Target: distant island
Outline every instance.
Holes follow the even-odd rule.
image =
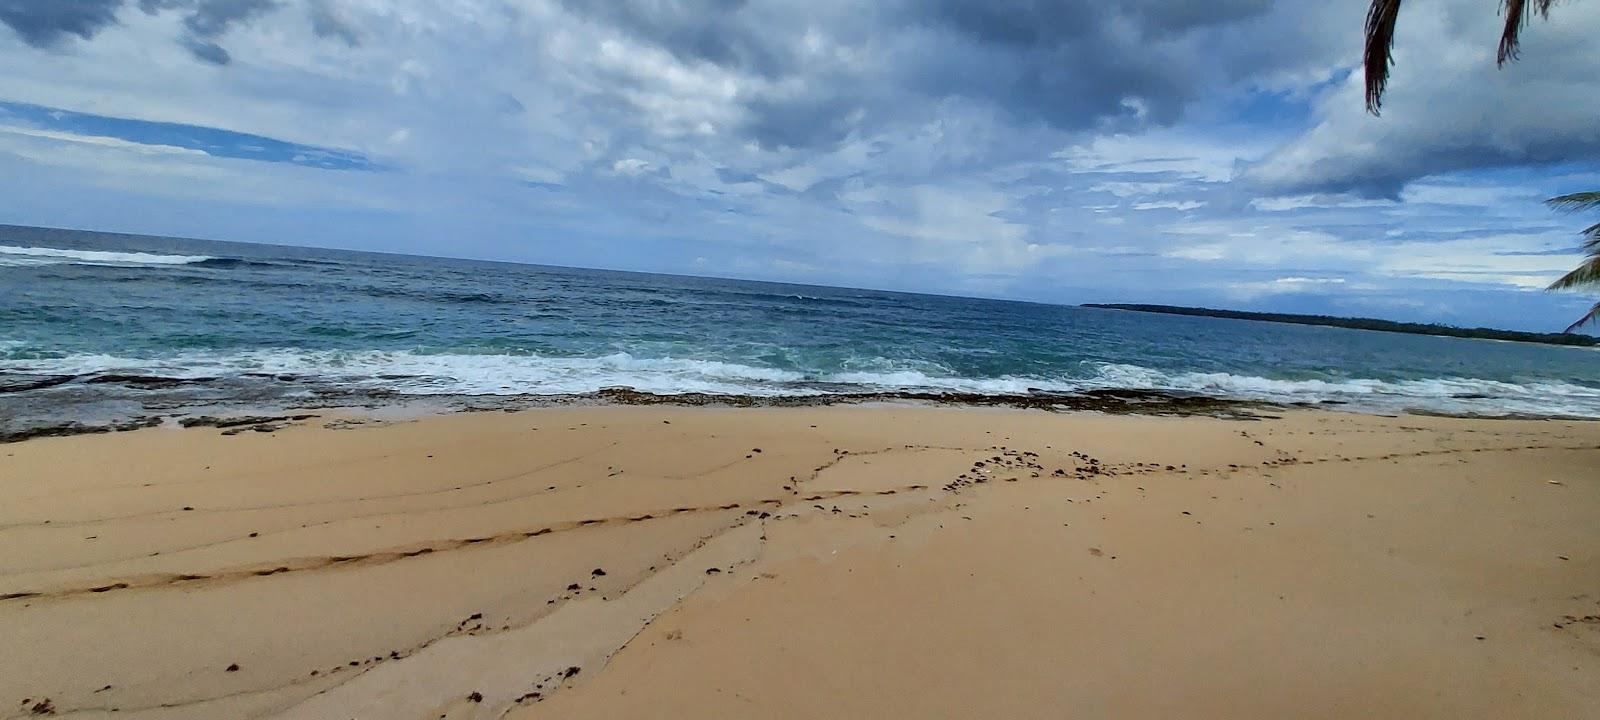
[[[1081,307],[1156,313],[1326,326],[1400,333],[1499,340],[1575,346],[1600,346],[1600,338],[1587,335],[1563,333],[1534,333],[1485,328],[1464,328],[1435,324],[1407,323],[1368,318],[1354,318],[1314,315],[1251,312],[1145,304],[1085,304]]]

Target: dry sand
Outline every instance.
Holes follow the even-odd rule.
[[[231,718],[1026,717],[1145,718],[1600,718],[1600,424],[1367,416],[1301,411],[1259,421],[1054,414],[1038,411],[877,406],[779,409],[611,407],[451,415],[404,422],[324,425],[326,417],[267,433],[170,428],[0,444],[0,717]]]

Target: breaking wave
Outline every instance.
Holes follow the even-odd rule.
[[[720,360],[673,357],[640,357],[624,352],[588,357],[561,357],[508,353],[496,354],[268,349],[221,353],[188,353],[147,360],[101,355],[78,355],[54,359],[0,360],[0,372],[86,376],[109,373],[175,378],[291,378],[296,382],[385,390],[408,395],[562,395],[621,386],[658,394],[701,393],[762,396],[792,396],[901,391],[1004,395],[1108,389],[1164,390],[1233,399],[1288,403],[1337,404],[1364,411],[1395,412],[1407,410],[1494,415],[1513,414],[1600,417],[1600,388],[1561,382],[1518,383],[1455,377],[1389,381],[1369,378],[1338,379],[1281,379],[1224,373],[1168,372],[1131,364],[1085,363],[1077,375],[1054,377],[1004,376],[980,378],[960,376],[936,365],[877,358],[865,363],[872,370],[839,371],[779,369]]]
[[[0,245],[0,266],[17,266],[63,264],[104,265],[137,265],[152,266],[197,264],[225,259],[199,255],[173,255],[139,252],[124,252],[77,250],[43,247],[28,247]]]

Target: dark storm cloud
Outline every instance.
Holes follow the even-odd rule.
[[[130,0],[0,0],[0,20],[29,44],[38,47],[57,47],[71,36],[88,41],[106,27],[116,23],[118,13]],[[137,5],[142,11],[152,14],[172,10],[186,12],[183,23],[188,33],[179,41],[199,59],[216,64],[227,64],[231,59],[227,51],[216,42],[233,24],[247,21],[252,17],[277,6],[276,0],[138,0]]]
[[[116,21],[116,14],[125,0],[0,0],[0,20],[18,34],[24,42],[36,47],[54,47],[72,35],[86,40],[92,37],[102,28]]]
[[[277,6],[276,0],[199,0],[194,6],[193,11],[184,19],[184,25],[198,38],[216,38],[225,33],[232,24],[245,21],[256,15]]]
[[[814,95],[789,98],[753,98],[744,105],[751,116],[742,129],[765,148],[814,148],[834,144],[846,137],[855,126],[851,121],[851,110],[864,107],[869,99],[833,90]]]
[[[919,61],[905,66],[911,79],[929,92],[961,95],[988,100],[1024,118],[1036,118],[1060,129],[1079,130],[1112,118],[1168,125],[1177,120],[1186,104],[1230,78],[1218,77],[1221,66],[1197,52],[1196,45],[1209,45],[1210,52],[1223,56],[1229,51],[1216,35],[1219,30],[1266,12],[1271,4],[1263,0],[1226,0],[1203,4],[1203,12],[1193,2],[1162,0],[1110,3],[1081,0],[1042,3],[1029,0],[941,0],[926,7],[924,20],[942,32]]]
[[[191,37],[184,39],[183,44],[197,59],[217,65],[228,65],[231,61],[231,56],[226,50],[216,43]]]
[[[1127,0],[1113,4],[1088,0],[890,0],[881,4],[772,2],[753,0],[557,0],[573,17],[620,32],[689,64],[708,64],[783,87],[781,91],[743,91],[738,99],[746,118],[737,131],[766,148],[828,148],[858,131],[864,134],[934,112],[936,103],[954,98],[989,106],[1019,121],[1072,131],[1107,125],[1113,130],[1176,122],[1188,104],[1215,87],[1227,64],[1200,57],[1195,45],[1213,43],[1206,53],[1227,56],[1219,31],[1271,11],[1270,0],[1219,0],[1199,6],[1187,0]],[[280,6],[303,3],[317,35],[357,46],[362,30],[331,0],[136,0],[145,12],[179,11],[188,34],[180,40],[200,60],[223,65],[231,59],[221,40],[228,30]],[[124,0],[49,3],[32,0],[0,0],[0,16],[34,45],[53,44],[68,35],[88,38],[112,21]],[[818,37],[840,53],[818,52],[810,44]],[[619,77],[610,84],[621,89],[631,80]]]
[[[664,49],[684,61],[699,61],[771,76],[793,71],[794,59],[783,36],[796,28],[767,27],[760,22],[758,9],[748,0],[560,0],[563,7],[579,16],[617,28]]]
[[[1397,200],[1408,185],[1421,178],[1460,172],[1527,167],[1600,166],[1600,126],[1593,121],[1600,112],[1600,56],[1593,52],[1592,29],[1600,20],[1600,7],[1593,3],[1563,4],[1560,15],[1528,28],[1521,61],[1496,69],[1492,39],[1502,20],[1492,12],[1435,3],[1417,5],[1415,14],[1401,18],[1393,86],[1381,118],[1364,114],[1359,81],[1341,82],[1319,100],[1313,127],[1249,168],[1244,176],[1264,192],[1281,194],[1338,193]],[[1438,18],[1449,18],[1450,32],[1437,31]],[[1430,25],[1428,11],[1437,14]]]
[[[757,2],[753,0],[560,0],[563,7],[585,20],[619,30],[688,64],[705,63],[784,85],[781,93],[748,93],[739,99],[749,118],[739,131],[767,148],[827,148],[857,131],[866,132],[932,112],[931,103],[957,97],[991,105],[1020,120],[1072,131],[1092,127],[1110,118],[1131,125],[1176,122],[1185,105],[1209,89],[1224,66],[1199,59],[1194,44],[1214,39],[1219,30],[1261,16],[1273,8],[1270,0],[1220,0],[1199,6],[1186,0],[1129,0],[1125,2],[1010,0],[895,0],[871,4]],[[812,33],[848,51],[852,60],[846,63],[808,46]]]
[[[313,31],[320,37],[341,39],[349,48],[359,46],[361,36],[354,25],[344,17],[326,0],[313,0],[310,5],[310,11]]]
[[[767,149],[818,153],[934,124],[946,133],[952,117],[991,117],[1017,137],[963,138],[988,145],[970,153],[995,157],[1039,131],[1101,134],[1139,131],[1180,123],[1188,111],[1226,93],[1276,76],[1315,77],[1351,57],[1359,37],[1360,7],[1305,0],[1120,0],[888,0],[871,4],[830,0],[554,0],[566,13],[550,18],[555,25],[584,25],[631,39],[637,49],[666,53],[690,70],[720,68],[733,88],[726,114],[712,115],[718,134]],[[1504,111],[1527,118],[1514,124],[1528,132],[1499,132],[1490,124],[1452,135],[1428,131],[1418,118],[1479,116],[1512,91],[1482,83],[1439,89],[1404,89],[1405,74],[1397,74],[1398,92],[1380,130],[1394,139],[1373,143],[1374,130],[1345,131],[1346,121],[1298,141],[1249,173],[1252,180],[1274,192],[1345,192],[1393,198],[1414,178],[1433,173],[1558,161],[1575,153],[1593,157],[1598,145],[1592,123],[1545,133],[1551,121],[1536,108],[1595,102],[1588,66],[1576,78],[1543,76],[1550,100]],[[228,33],[284,8],[307,19],[315,36],[351,47],[382,34],[384,17],[332,0],[0,0],[0,19],[30,45],[55,48],[113,27],[128,4],[148,13],[173,13],[183,21],[180,43],[202,62],[229,64]],[[594,94],[582,102],[610,110],[618,126],[646,141],[656,129],[640,126],[639,95],[678,100],[684,90],[648,67],[658,60],[605,64],[595,54],[570,60],[588,64]],[[1464,106],[1459,113],[1408,112],[1409,97],[1425,97],[1428,108]],[[1416,56],[1428,56],[1431,38],[1407,39]],[[1536,39],[1547,42],[1558,25],[1539,26]],[[1492,85],[1509,84],[1509,70],[1493,75]],[[518,101],[509,100],[500,112],[518,114]],[[1542,50],[1530,40],[1528,67]],[[1573,18],[1585,9],[1576,4],[1562,17]],[[499,0],[479,0],[484,10]]]
[[[1442,133],[1404,126],[1383,138],[1384,142],[1369,142],[1365,152],[1323,145],[1315,134],[1280,150],[1249,169],[1245,177],[1266,193],[1285,195],[1317,193],[1342,193],[1365,198],[1398,200],[1408,185],[1422,178],[1456,172],[1526,167],[1600,164],[1600,129],[1579,127],[1573,128],[1537,118],[1516,118],[1515,123],[1527,132],[1511,133],[1486,129],[1460,133],[1458,137],[1440,137]],[[1573,95],[1595,91],[1597,83],[1572,86]],[[1487,99],[1470,110],[1483,117],[1491,112]],[[1294,152],[1311,145],[1315,155],[1299,154]],[[1412,122],[1422,126],[1424,117]]]
[[[276,0],[139,0],[140,7],[144,12],[154,14],[171,8],[186,11],[183,22],[188,34],[180,41],[196,58],[212,64],[225,65],[231,62],[231,55],[217,42],[234,24],[246,22],[255,16],[279,6]]]

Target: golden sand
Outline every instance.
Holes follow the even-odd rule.
[[[1295,413],[1257,421],[1109,416],[966,408],[867,406],[777,409],[598,407],[452,415],[389,423],[333,423],[328,416],[269,433],[165,428],[0,445],[0,717],[231,718],[1023,717],[1148,718],[1600,718],[1600,424]]]

